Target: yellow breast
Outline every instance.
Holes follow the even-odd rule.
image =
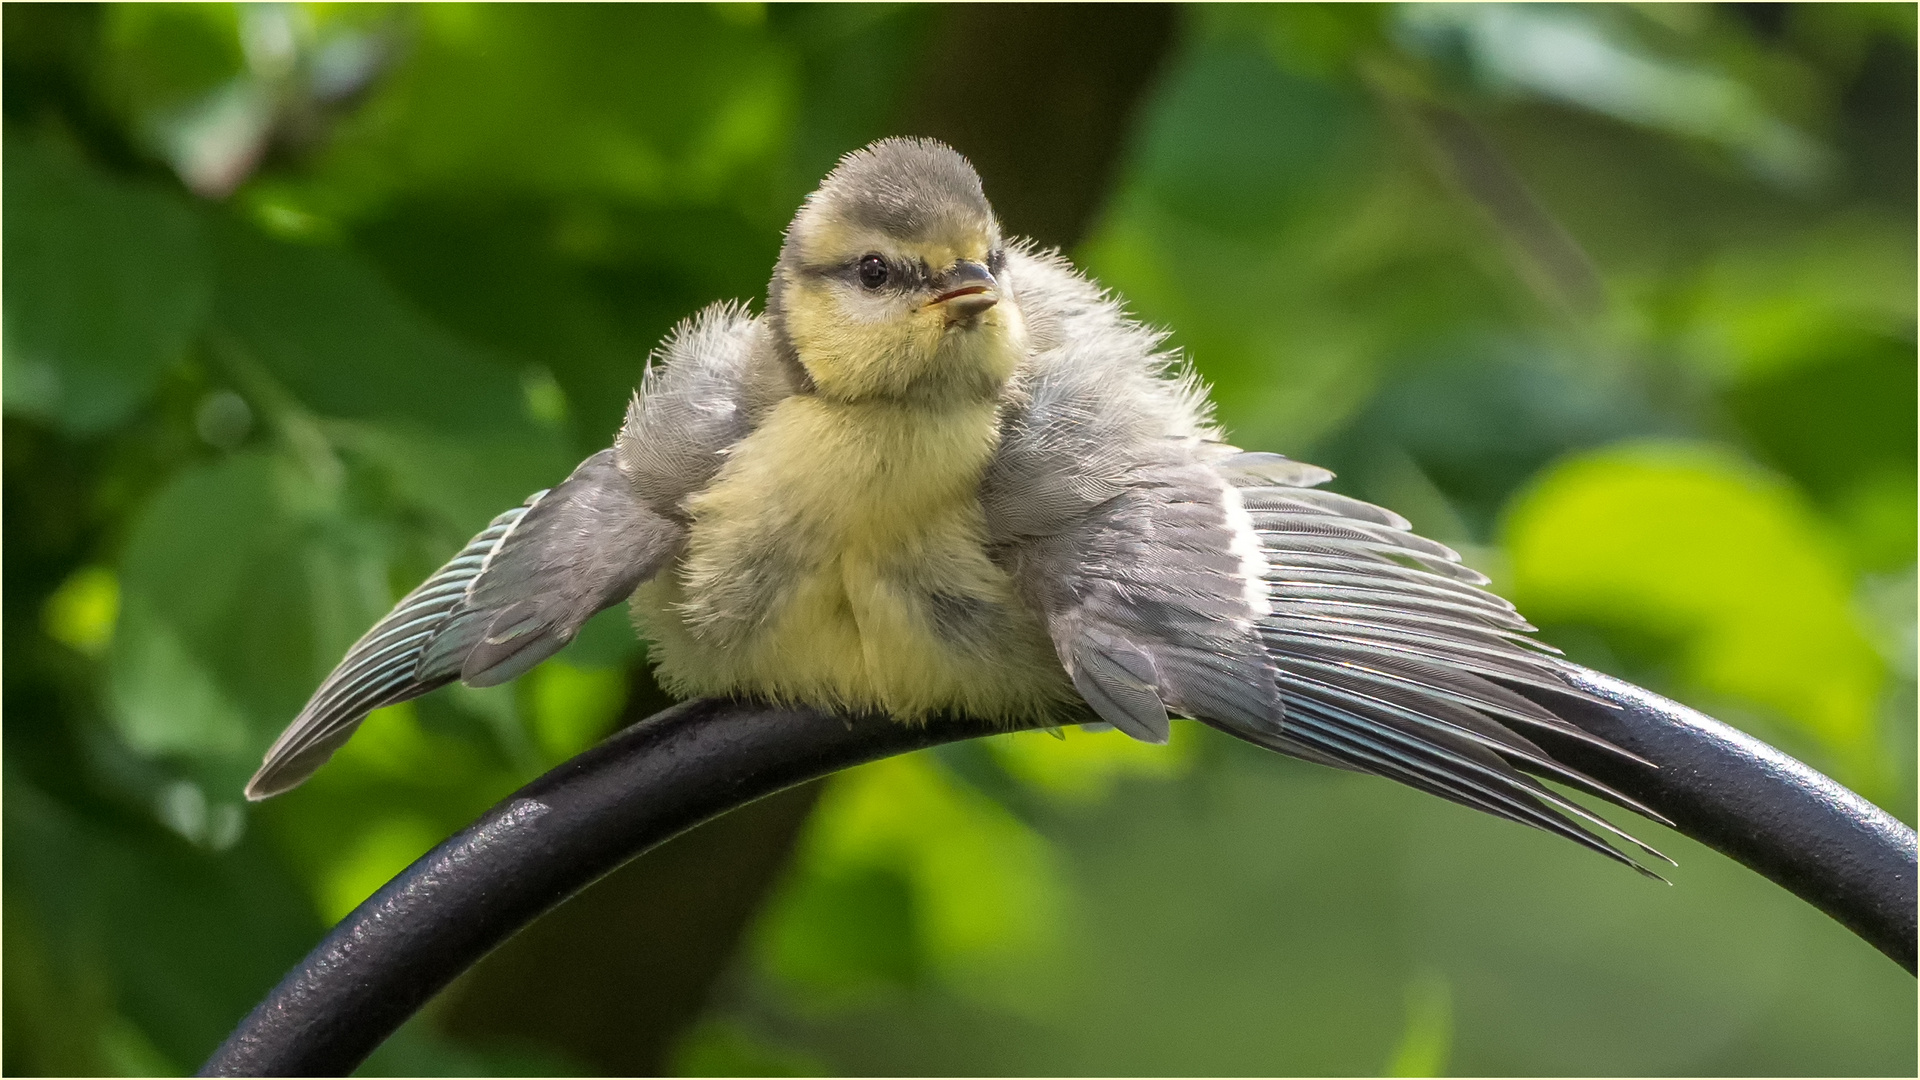
[[[664,686],[688,696],[741,693],[828,707],[881,709],[910,721],[944,709],[1009,720],[1047,717],[1073,694],[1039,619],[1019,599],[1008,576],[988,559],[977,485],[997,441],[997,418],[990,402],[934,409],[887,402],[844,403],[804,395],[781,402],[759,429],[737,446],[714,483],[690,500],[691,538],[678,565],[635,592],[634,609],[653,645],[652,656]]]

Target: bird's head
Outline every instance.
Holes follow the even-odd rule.
[[[802,206],[788,230],[769,293],[769,316],[817,393],[839,400],[894,400],[930,403],[994,399],[1025,349],[1025,326],[1004,280],[1005,255],[999,228],[972,165],[949,147],[928,139],[885,139],[846,156]]]

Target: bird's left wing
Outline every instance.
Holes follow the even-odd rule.
[[[1446,547],[1417,536],[1391,511],[1313,487],[1331,476],[1323,470],[1271,454],[1243,454],[1221,447],[1183,463],[1150,462],[1127,471],[1120,491],[1053,535],[1028,537],[1004,549],[1024,593],[1044,615],[1061,661],[1088,704],[1102,719],[1140,739],[1165,741],[1169,712],[1197,719],[1254,743],[1314,762],[1379,775],[1456,802],[1562,836],[1644,870],[1592,831],[1606,832],[1664,858],[1537,778],[1557,780],[1659,820],[1657,812],[1560,763],[1527,737],[1528,730],[1548,730],[1623,754],[1512,689],[1515,685],[1582,697],[1564,677],[1571,665],[1525,636],[1531,628]]]
[[[1513,688],[1517,686],[1569,697],[1585,696],[1566,679],[1573,666],[1525,635],[1531,628],[1448,548],[1412,533],[1406,520],[1382,508],[1318,488],[1331,473],[1278,455],[1243,453],[1220,441],[1191,382],[1178,377],[1158,341],[1058,260],[1018,252],[1011,265],[1035,346],[1007,401],[1000,447],[981,487],[990,542],[1027,602],[1044,618],[1061,662],[1095,714],[1139,739],[1165,741],[1170,712],[1198,719],[1248,741],[1312,761],[1386,777],[1459,803],[1548,831],[1640,868],[1592,829],[1642,845],[1535,777],[1551,778],[1662,820],[1639,803],[1559,763],[1526,736],[1543,729],[1632,756],[1584,732]]]
[[[682,544],[685,527],[654,512],[638,498],[610,449],[587,458],[565,481],[498,516],[443,567],[405,597],[348,652],[273,746],[245,791],[250,799],[261,799],[299,785],[344,744],[370,711],[418,696],[457,679],[479,687],[514,679],[566,645],[589,616],[623,599],[664,564]]]
[[[1169,710],[1277,734],[1283,709],[1275,665],[1263,649],[1256,620],[1261,610],[1249,582],[1258,582],[1258,569],[1237,546],[1226,497],[1230,490],[1202,466],[1174,460],[1142,463],[1126,471],[1120,491],[1054,532],[1025,537],[1002,548],[1027,596],[1044,615],[1057,652],[1080,694],[1101,718],[1141,740],[1164,743],[1169,735]]]

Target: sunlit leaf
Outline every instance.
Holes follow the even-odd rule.
[[[402,870],[445,838],[431,822],[412,817],[390,817],[379,822],[355,840],[349,850],[326,872],[317,901],[320,917],[327,923],[337,922]]]
[[[1192,725],[1174,725],[1174,738],[1165,746],[1145,744],[1111,728],[1092,733],[1077,725],[1060,729],[1061,738],[1052,738],[1043,733],[1016,733],[995,737],[988,742],[994,755],[1010,774],[1064,803],[1093,806],[1108,796],[1121,779],[1131,777],[1166,779],[1182,776],[1192,765]]]
[[[548,759],[556,762],[571,757],[606,735],[619,715],[626,699],[626,676],[619,668],[581,667],[557,658],[545,662],[530,675],[531,721],[535,742]]]
[[[1645,444],[1606,450],[1570,459],[1543,475],[1511,509],[1506,532],[1515,600],[1535,620],[1580,621],[1643,630],[1675,642],[1684,678],[1701,692],[1741,699],[1774,711],[1824,746],[1852,783],[1876,787],[1886,782],[1876,762],[1876,706],[1885,671],[1849,605],[1851,589],[1845,567],[1801,500],[1783,483],[1722,453],[1683,445]]]
[[[43,617],[48,634],[57,640],[84,653],[96,654],[111,640],[119,612],[119,582],[113,571],[104,567],[88,567],[77,571],[63,583],[48,600]]]
[[[1408,985],[1406,1029],[1381,1075],[1400,1077],[1435,1077],[1445,1075],[1453,1031],[1451,989],[1444,975],[1431,971],[1421,973]]]
[[[874,936],[881,940],[846,954],[851,963],[877,965],[876,973],[911,971],[913,953],[923,957],[937,975],[962,990],[1011,1004],[1032,996],[991,975],[1024,956],[1051,948],[1049,927],[1065,913],[1066,890],[1048,843],[982,795],[959,785],[924,754],[878,762],[847,773],[826,793],[802,843],[799,876],[785,903],[769,912],[762,954],[778,976],[821,979],[796,959],[822,956],[804,942],[816,936],[825,941]],[[911,953],[900,954],[900,924],[886,922],[904,917],[912,929]],[[891,880],[905,884],[906,899],[883,902]],[[859,903],[822,903],[833,895],[862,898]],[[883,963],[884,949],[901,958]]]

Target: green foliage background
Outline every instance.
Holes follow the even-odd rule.
[[[974,157],[1011,228],[1057,244],[1190,352],[1238,442],[1330,465],[1339,489],[1395,507],[1484,569],[1573,657],[1700,706],[1818,765],[1911,823],[1915,806],[1915,26],[1912,6],[1310,6],[1107,10],[825,6],[111,6],[5,8],[5,1072],[187,1073],[331,923],[402,866],[524,781],[662,702],[617,610],[516,687],[442,693],[384,712],[305,789],[251,808],[239,792],[260,753],[350,641],[478,527],[607,442],[650,349],[675,321],[718,298],[760,298],[787,217],[838,155],[886,133],[939,133]],[[1164,750],[1101,735],[1017,735],[867,767],[699,831],[593,889],[447,993],[369,1062],[366,1072],[1902,1074],[1915,1070],[1915,982],[1835,924],[1753,874],[1673,834],[1648,837],[1681,862],[1667,890],[1551,839],[1364,777],[1337,774],[1186,729]]]

